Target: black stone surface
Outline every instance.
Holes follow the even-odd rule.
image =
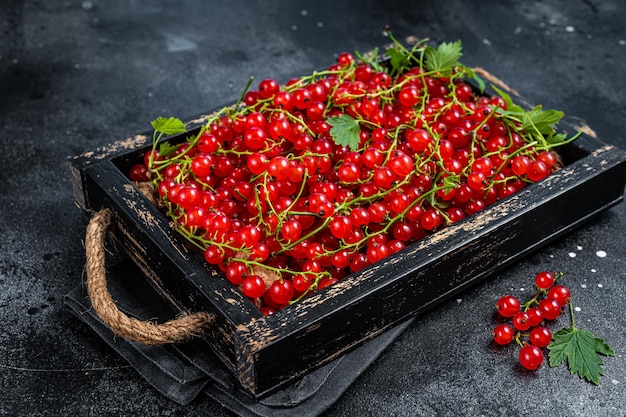
[[[232,415],[218,402],[202,397],[183,408],[158,393],[63,305],[63,297],[83,280],[84,256],[82,242],[87,218],[74,205],[67,158],[149,129],[149,121],[160,116],[188,117],[237,99],[247,78],[271,76],[282,81],[326,66],[342,51],[367,51],[386,43],[381,30],[388,23],[397,37],[428,37],[436,41],[463,40],[465,65],[483,67],[516,89],[526,101],[565,111],[570,121],[586,123],[602,141],[626,148],[622,124],[626,117],[626,6],[620,0],[464,2],[457,0],[403,2],[399,0],[223,2],[112,0],[60,1],[2,0],[0,20],[0,415],[15,416],[151,415],[168,416]],[[624,286],[626,275],[626,206],[621,203],[564,237],[448,303],[417,318],[324,415],[335,416],[521,416],[525,415],[586,416],[620,416],[626,408],[626,328]],[[515,347],[496,349],[490,344],[494,301],[505,292],[529,297],[535,272],[545,269],[563,271],[574,294],[578,325],[609,341],[617,356],[606,359],[606,374],[598,387],[583,381],[563,367],[527,372],[518,368]]]

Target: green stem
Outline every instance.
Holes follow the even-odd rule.
[[[576,329],[574,317],[574,311],[573,306],[571,301],[568,303],[569,307],[570,314],[571,320],[571,327],[574,331]]]
[[[237,109],[243,100],[246,94],[254,79],[254,78],[252,75],[248,80],[236,103],[233,107],[235,109]]]

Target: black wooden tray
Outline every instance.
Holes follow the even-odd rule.
[[[151,132],[117,142],[110,146],[72,158],[70,164],[77,206],[90,214],[106,206],[114,212],[113,238],[146,274],[159,293],[178,310],[213,312],[217,317],[216,325],[202,337],[249,393],[259,398],[369,340],[411,316],[431,308],[574,228],[598,213],[622,201],[626,179],[626,152],[587,136],[559,149],[565,165],[563,169],[478,213],[450,226],[386,259],[346,278],[302,301],[266,317],[215,269],[208,267],[200,251],[189,245],[170,227],[168,219],[144,197],[127,176],[130,166],[139,161],[151,146]],[[206,120],[206,116],[188,122],[191,134]]]

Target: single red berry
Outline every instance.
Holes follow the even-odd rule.
[[[427,209],[422,216],[420,222],[422,227],[427,230],[431,231],[435,229],[440,226],[443,220],[441,214],[437,210],[433,209]]]
[[[544,162],[540,160],[536,160],[531,162],[527,169],[526,174],[531,181],[536,182],[541,180],[548,176],[550,172],[550,167]]]
[[[262,297],[266,290],[264,281],[260,276],[256,275],[249,275],[244,278],[241,285],[242,292],[249,298],[257,298]]]
[[[248,271],[247,267],[244,263],[237,261],[233,262],[229,262],[227,266],[225,272],[227,278],[233,285],[237,285],[241,284]]]
[[[338,64],[343,68],[346,68],[350,66],[355,60],[354,56],[351,53],[347,52],[343,52],[341,53],[340,53],[337,59]]]
[[[211,174],[213,167],[215,163],[215,159],[212,155],[206,154],[200,154],[192,160],[191,167],[192,172],[199,177],[205,177]]]
[[[510,325],[506,324],[500,324],[493,329],[492,334],[494,342],[500,345],[505,345],[509,343],[514,339],[515,331]]]
[[[145,164],[139,163],[132,166],[129,173],[129,176],[132,181],[140,182],[144,182],[149,180],[148,175],[148,169]]]
[[[204,255],[206,261],[209,263],[214,265],[218,264],[224,260],[224,251],[219,247],[214,245],[210,245],[206,247]]]
[[[279,91],[280,87],[279,83],[272,79],[268,78],[263,80],[259,83],[258,90],[258,94],[260,98],[266,99],[271,97],[275,95]]]
[[[530,332],[529,337],[531,343],[541,348],[548,346],[552,340],[552,333],[548,328],[541,326],[533,328]]]
[[[564,306],[568,304],[571,300],[571,293],[569,289],[561,285],[550,288],[547,295],[548,298],[556,301],[560,306]]]
[[[522,176],[522,175],[526,174],[528,168],[532,161],[529,157],[522,155],[518,155],[512,159],[511,164],[511,168],[514,174],[518,176]]]
[[[320,280],[317,286],[317,289],[320,290],[330,286],[335,283],[339,281],[338,280],[337,278],[324,278]]]
[[[532,344],[527,344],[521,348],[519,355],[519,360],[521,365],[525,368],[529,370],[534,370],[538,368],[544,360],[544,354],[540,348]]]
[[[522,331],[528,330],[531,327],[530,316],[526,311],[519,311],[513,315],[512,320],[514,326],[517,330]]]
[[[551,151],[543,151],[538,154],[536,158],[542,161],[547,164],[550,169],[557,163],[557,157],[555,153]]]
[[[543,271],[536,274],[535,281],[537,287],[544,290],[549,289],[553,285],[555,281],[555,277],[554,276],[551,272],[547,271]]]
[[[533,327],[538,326],[544,320],[543,315],[541,311],[538,307],[530,307],[527,312],[529,316],[529,322],[532,328]]]
[[[297,275],[292,279],[292,283],[295,291],[298,291],[299,293],[303,293],[309,289],[312,282],[308,275],[304,274],[299,274],[301,275]]]
[[[280,305],[284,305],[289,303],[292,298],[294,294],[294,289],[291,280],[277,280],[273,282],[268,290],[268,295],[276,304]]]
[[[203,153],[212,153],[216,151],[219,147],[219,143],[217,137],[213,134],[205,130],[201,135],[198,141],[197,146],[198,150]]]
[[[552,299],[546,298],[539,302],[538,307],[541,312],[543,316],[546,320],[554,320],[560,316],[561,312],[561,305],[556,301]]]
[[[511,295],[505,295],[498,300],[496,304],[496,309],[501,316],[509,318],[514,316],[520,309],[521,305],[518,299]]]
[[[301,224],[298,220],[294,219],[290,219],[283,223],[282,227],[280,231],[282,237],[288,242],[294,242],[298,240],[301,236],[302,232],[302,228]]]
[[[333,236],[339,239],[346,237],[353,227],[352,222],[348,216],[341,215],[334,217],[331,221],[329,225],[329,229]]]

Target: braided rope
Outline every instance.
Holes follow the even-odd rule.
[[[160,345],[181,342],[201,333],[214,322],[214,315],[203,312],[190,314],[159,324],[147,321],[142,321],[127,315],[118,308],[107,288],[105,264],[105,248],[104,244],[107,230],[110,224],[111,214],[110,210],[104,209],[94,214],[87,227],[85,243],[86,257],[87,288],[89,297],[95,312],[106,325],[118,336],[147,345]]]

